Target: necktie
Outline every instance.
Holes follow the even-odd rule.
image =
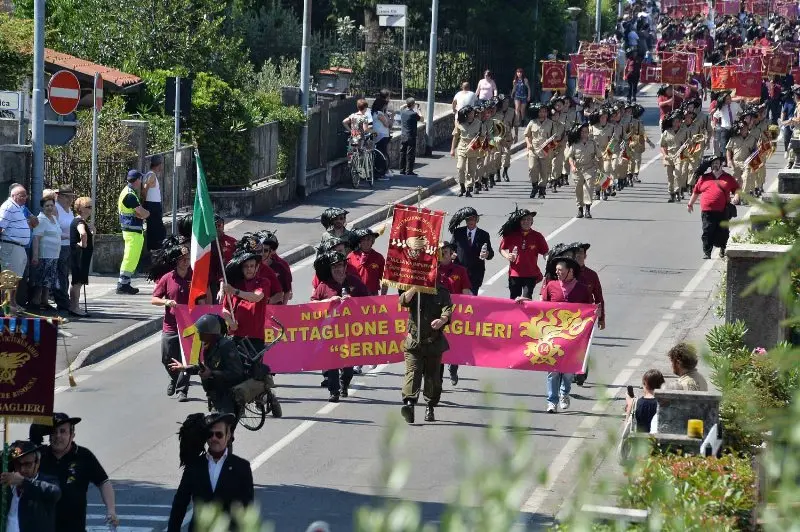
[[[733,123],[732,115],[732,111],[730,105],[728,105],[727,110],[728,108],[729,123],[729,127],[732,127]]]
[[[472,245],[474,242],[474,231],[469,231],[469,236],[470,244]]]

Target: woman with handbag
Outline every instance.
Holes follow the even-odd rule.
[[[704,259],[710,259],[713,246],[720,247],[720,257],[724,257],[729,235],[729,228],[722,224],[736,216],[736,208],[731,202],[731,194],[735,194],[741,188],[735,178],[722,169],[724,160],[722,156],[714,155],[704,158],[695,172],[696,183],[687,207],[688,212],[693,212],[693,204],[700,198],[702,226],[702,242]]]

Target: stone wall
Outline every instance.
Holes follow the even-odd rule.
[[[778,192],[781,194],[800,194],[800,169],[790,169],[784,168],[779,170],[778,175]]]
[[[11,144],[16,144],[18,139],[18,122],[16,119],[6,118],[0,118],[0,145]]]
[[[788,251],[791,246],[767,244],[730,244],[727,249],[727,258],[726,323],[742,320],[746,324],[747,330],[744,340],[749,348],[762,347],[769,349],[781,341],[788,339],[788,331],[780,323],[787,318],[787,309],[775,291],[769,294],[754,293],[743,295],[744,291],[754,280],[750,273],[753,268],[767,260],[771,260]]]
[[[717,392],[711,392],[672,390],[656,390],[654,394],[658,405],[658,420],[657,433],[664,434],[687,435],[687,420],[692,419],[699,419],[703,421],[703,437],[707,436],[710,429],[719,423],[719,404],[722,396]]]
[[[0,192],[3,198],[7,196],[7,186],[14,182],[18,182],[28,186],[31,180],[32,165],[31,146],[11,144],[0,145]]]
[[[122,259],[124,250],[124,244],[121,234],[107,235],[109,234],[96,234],[93,242],[94,248],[92,261],[93,273],[105,274],[118,273]]]

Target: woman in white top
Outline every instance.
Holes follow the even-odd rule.
[[[486,70],[484,74],[484,78],[479,81],[476,87],[476,95],[478,100],[483,101],[489,100],[498,94],[496,84],[493,78],[493,74],[490,70]]]
[[[381,181],[388,181],[389,177],[387,176],[388,168],[388,145],[391,138],[391,127],[393,118],[388,110],[388,101],[383,98],[376,98],[372,107],[373,129],[376,134],[376,148],[384,157],[376,156],[374,164],[377,179]]]
[[[163,223],[163,217],[162,198],[159,180],[159,176],[163,174],[163,156],[156,154],[151,157],[150,166],[150,171],[144,176],[142,188],[142,199],[143,207],[151,214],[146,221],[146,230],[145,234],[146,242],[146,248],[150,251],[161,249],[163,241],[166,237],[166,230]]]
[[[50,289],[55,287],[57,279],[57,265],[61,248],[61,228],[56,216],[55,199],[51,196],[47,196],[40,201],[41,211],[38,217],[39,224],[33,231],[33,241],[31,251],[31,276],[32,292],[29,305],[44,310],[56,311],[56,308],[49,305],[48,301]]]
[[[741,107],[738,102],[732,101],[730,92],[724,92],[716,97],[717,107],[712,116],[712,122],[715,132],[715,146],[714,150],[717,155],[724,155],[727,144],[731,136],[731,129],[738,115],[741,111]]]

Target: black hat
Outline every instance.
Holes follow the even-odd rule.
[[[665,95],[667,90],[668,89],[672,86],[671,85],[665,84],[658,88],[657,95],[660,96]]]
[[[215,424],[220,422],[224,422],[231,426],[236,425],[236,416],[231,413],[213,412],[213,413],[206,415],[204,420],[206,427],[211,428]]]
[[[334,248],[340,245],[348,246],[352,243],[340,237],[333,237],[326,240],[316,247],[317,254],[318,256],[330,251],[334,250]]]
[[[346,257],[343,253],[335,251],[329,251],[318,256],[315,260],[313,265],[318,279],[323,282],[331,279],[331,267],[334,265],[345,261]]]
[[[368,228],[362,228],[356,230],[352,232],[352,237],[351,242],[349,247],[352,249],[356,249],[361,241],[363,239],[370,236],[376,238],[379,236],[379,233],[375,232]]]
[[[574,258],[568,255],[562,254],[554,255],[555,255],[547,260],[546,271],[549,277],[553,279],[557,278],[555,273],[555,269],[558,263],[564,261],[572,269],[576,278],[579,277],[581,267]]]
[[[694,172],[694,177],[696,179],[705,174],[710,170],[713,162],[717,160],[722,161],[722,164],[725,165],[726,161],[725,157],[721,155],[709,155],[703,157]]]
[[[531,216],[535,217],[537,213],[535,211],[531,211],[527,209],[519,209],[517,205],[514,212],[510,213],[508,220],[501,226],[499,233],[500,236],[504,236],[514,232],[520,229],[520,223],[521,219],[527,216]]]
[[[480,113],[484,111],[486,107],[485,103],[483,102],[476,102],[473,106],[473,108],[476,113]]]
[[[467,206],[468,207],[463,207],[455,212],[451,218],[448,227],[449,233],[454,233],[455,229],[463,222],[468,218],[473,217],[479,217],[480,215],[473,207]]]
[[[17,440],[12,443],[9,448],[9,456],[10,460],[15,461],[29,454],[36,452],[40,449],[40,446],[26,440]]]
[[[229,263],[225,265],[225,274],[229,283],[233,284],[237,283],[243,279],[243,275],[242,268],[243,264],[249,260],[256,260],[259,264],[262,259],[262,254],[256,251],[254,246],[247,244],[242,245],[240,240]]]
[[[174,269],[178,260],[182,257],[190,253],[190,241],[185,237],[180,235],[178,236],[170,236],[163,241],[161,249],[152,251],[152,262],[148,274],[148,279],[152,281],[157,282],[161,277]]]
[[[53,413],[53,423],[52,428],[55,428],[63,424],[68,423],[73,426],[79,423],[83,419],[79,417],[71,417],[64,413]]]
[[[718,92],[717,92],[715,97],[712,98],[716,101],[716,103],[718,108],[724,105],[725,98],[731,95],[731,91],[729,90],[723,90]]]
[[[446,248],[447,248],[451,250],[451,252],[455,253],[457,251],[457,247],[454,243],[443,240],[442,242],[441,240],[439,246],[442,251]]]
[[[220,336],[225,335],[227,331],[227,327],[223,318],[215,314],[208,313],[201,316],[195,323],[198,334],[208,334]]]
[[[580,134],[582,129],[590,127],[588,123],[578,123],[573,125],[567,133],[567,140],[569,145],[574,144],[580,140]]]
[[[462,123],[466,121],[469,113],[477,110],[471,105],[466,105],[457,111],[457,116],[458,122]]]
[[[503,103],[507,98],[508,97],[504,94],[501,93],[497,95],[498,104],[499,103]]]
[[[350,212],[338,207],[331,207],[326,209],[325,209],[321,215],[320,221],[324,228],[326,229],[330,228],[333,224],[333,220],[338,217],[342,215],[346,215]]]
[[[546,109],[545,105],[539,102],[532,102],[528,107],[529,115],[533,117],[538,117],[538,114],[541,109]]]
[[[263,246],[269,246],[272,250],[277,250],[279,243],[275,232],[267,230],[261,230],[256,233],[256,235]]]
[[[596,110],[588,114],[588,120],[589,124],[594,125],[598,124],[600,121],[601,114],[600,110]]]
[[[643,106],[637,103],[636,102],[633,106],[633,114],[634,118],[639,118],[644,114],[645,110]]]

